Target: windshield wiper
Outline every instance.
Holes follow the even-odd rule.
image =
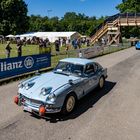
[[[59,74],[60,74],[64,75],[69,76],[69,75],[70,74],[61,72],[55,71],[54,72],[54,73]]]

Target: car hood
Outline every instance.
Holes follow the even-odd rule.
[[[53,92],[61,87],[62,87],[67,84],[68,84],[69,80],[78,80],[79,78],[80,77],[71,76],[71,75],[69,76],[56,73],[52,72],[48,72],[50,73],[41,74],[40,76],[37,76],[23,82],[23,86],[24,85],[28,83],[32,83],[34,85],[31,88],[27,89],[23,87],[22,89],[19,89],[19,92],[30,98],[41,98],[40,93],[42,88],[52,88],[51,92]]]

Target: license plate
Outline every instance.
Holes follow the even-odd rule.
[[[32,109],[28,107],[24,106],[23,109],[24,110],[30,112],[32,112]]]

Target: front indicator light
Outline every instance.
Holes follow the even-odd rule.
[[[44,116],[46,112],[45,106],[40,106],[39,109],[39,114],[40,116]]]
[[[19,103],[19,98],[20,97],[16,96],[14,98],[14,103],[18,105]]]

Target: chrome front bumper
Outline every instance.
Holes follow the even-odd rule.
[[[25,110],[29,112],[39,112],[39,107],[35,107],[27,104],[22,104],[23,107],[23,110]],[[48,108],[46,107],[46,113],[57,113],[61,111],[61,108]],[[28,109],[25,109],[28,108]],[[30,109],[28,110],[28,109]],[[31,110],[29,111],[29,110]],[[47,106],[47,105],[46,105]]]
[[[57,108],[52,105],[48,104],[44,104],[43,102],[27,98],[28,97],[23,96],[21,98],[20,96],[20,101],[19,105],[22,106],[23,106],[23,110],[30,112],[39,112],[39,109],[41,105],[44,105],[46,110],[46,113],[57,113],[61,111],[61,107],[57,107]]]

